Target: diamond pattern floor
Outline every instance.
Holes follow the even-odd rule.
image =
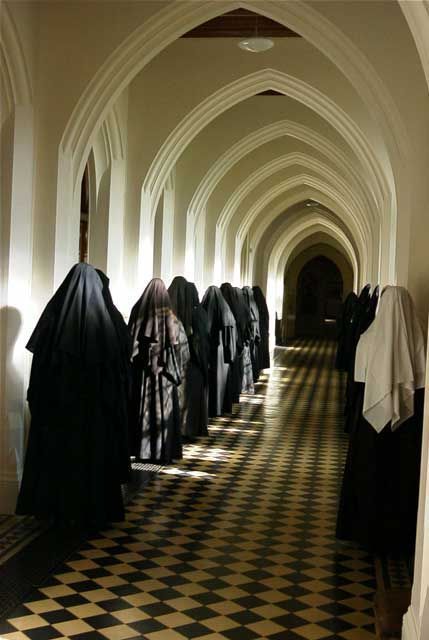
[[[231,417],[212,420],[209,437],[187,447],[185,459],[175,466],[163,469],[128,506],[126,521],[91,538],[0,626],[0,637],[8,640],[72,638],[82,640],[143,638],[149,640],[214,639],[243,640],[266,638],[273,640],[374,640],[372,601],[375,587],[373,559],[364,552],[338,543],[334,536],[338,494],[346,446],[341,419],[342,380],[333,367],[335,344],[327,341],[301,341],[279,351],[274,369],[257,386],[255,396],[246,396]]]

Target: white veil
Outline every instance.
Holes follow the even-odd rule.
[[[404,287],[388,286],[383,290],[376,318],[368,330],[361,336],[356,354],[355,381],[365,382],[363,415],[378,433],[390,422],[393,431],[414,414],[414,391],[425,386],[425,365],[426,361],[424,335],[416,314],[411,296]]]

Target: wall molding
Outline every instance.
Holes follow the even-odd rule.
[[[265,68],[237,79],[214,92],[203,100],[187,114],[166,139],[158,151],[148,171],[143,183],[142,191],[150,195],[153,205],[152,215],[156,207],[168,174],[177,162],[180,156],[198,134],[217,117],[235,105],[264,90],[273,89],[303,104],[314,111],[336,129],[352,149],[362,165],[375,175],[382,184],[387,180],[380,163],[364,134],[355,122],[325,94],[298,78],[276,69]]]
[[[259,167],[246,178],[229,197],[218,218],[217,226],[225,232],[227,232],[227,227],[235,212],[246,197],[250,194],[252,190],[266,179],[274,175],[278,172],[294,165],[300,166],[328,176],[332,180],[339,180],[346,184],[341,175],[335,172],[327,165],[305,153],[299,152],[293,152],[289,154],[275,158],[266,164]],[[361,206],[367,206],[367,201],[363,194],[360,194]],[[358,186],[356,190],[358,194],[360,190]]]
[[[414,612],[412,605],[410,605],[403,619],[402,640],[419,640],[418,626],[415,619]]]
[[[355,44],[334,24],[305,2],[285,3],[280,0],[237,2],[219,0],[215,3],[209,3],[202,0],[186,3],[176,0],[143,23],[120,44],[105,61],[88,84],[74,108],[64,131],[60,147],[63,152],[70,152],[74,159],[74,175],[78,174],[84,158],[92,143],[92,137],[99,128],[111,106],[121,92],[132,80],[155,56],[172,42],[191,29],[208,20],[229,11],[243,7],[272,19],[294,30],[309,41],[335,64],[355,88],[375,117],[391,150],[400,156],[406,155],[409,147],[406,129],[393,99],[388,90],[370,62]]]
[[[1,9],[1,33],[0,42],[2,70],[2,76],[7,79],[7,85],[12,94],[13,105],[24,105],[32,103],[32,89],[30,76],[23,48],[20,39],[10,8],[7,3],[3,3]]]
[[[349,176],[353,176],[363,191],[368,191],[368,202],[375,210],[381,209],[387,192],[381,191],[380,187],[373,174],[368,174],[368,182],[371,186],[370,189],[362,178],[362,173],[356,169],[356,166],[342,150],[326,138],[305,125],[289,120],[282,120],[263,127],[253,132],[240,140],[231,147],[214,162],[196,189],[188,208],[188,218],[198,218],[217,185],[234,166],[247,155],[259,147],[278,138],[288,136],[301,141],[314,148],[334,163],[346,170]],[[367,169],[363,166],[362,172]]]
[[[328,196],[340,206],[345,215],[350,216],[351,220],[355,220],[357,225],[355,229],[357,233],[355,239],[359,244],[361,251],[361,258],[364,263],[373,264],[372,260],[368,263],[368,252],[370,248],[369,236],[363,232],[362,228],[356,220],[350,207],[349,200],[350,195],[328,185],[325,180],[316,178],[306,174],[300,174],[288,180],[284,181],[276,188],[271,190],[257,201],[249,211],[237,232],[235,256],[237,262],[246,235],[250,228],[252,221],[256,219],[262,209],[269,205],[275,198],[294,188],[298,188],[305,185]],[[264,226],[270,225],[274,218],[274,212],[268,218],[264,219]]]

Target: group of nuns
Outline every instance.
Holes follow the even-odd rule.
[[[200,303],[196,286],[180,276],[174,278],[168,290],[162,280],[154,278],[131,310],[128,326],[112,301],[107,275],[85,263],[78,263],[71,270],[44,310],[27,345],[33,356],[28,394],[31,423],[21,485],[16,512],[98,528],[110,522],[124,520],[124,510],[121,486],[130,479],[131,459],[167,464],[182,457],[182,443],[207,434],[208,418],[230,413],[242,392],[252,393],[261,369],[270,367],[268,339],[269,318],[265,299],[259,287],[234,288],[229,284],[209,287]]]
[[[370,286],[366,285],[358,297],[352,292],[345,301],[340,325],[336,363],[337,368],[347,373],[345,413],[345,429],[349,435],[349,444],[342,484],[336,534],[339,539],[354,542],[372,552],[413,554],[416,531],[422,434],[426,355],[424,335],[411,296],[405,288],[397,286],[386,286],[379,297],[378,286],[370,296]]]

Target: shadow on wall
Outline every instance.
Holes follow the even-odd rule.
[[[18,339],[22,325],[22,319],[20,311],[13,307],[5,306],[0,308],[1,353],[6,355],[1,362],[1,395],[0,400],[1,412],[0,427],[2,431],[1,438],[3,450],[1,454],[2,471],[8,478],[15,477],[21,478],[23,465],[25,433],[24,424],[24,413],[25,409],[24,402],[23,383],[24,379],[23,372],[16,368],[16,351]],[[18,360],[22,360],[21,353]]]

